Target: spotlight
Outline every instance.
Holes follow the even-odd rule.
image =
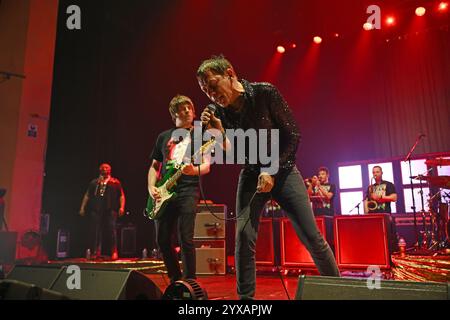
[[[426,11],[427,10],[423,7],[418,7],[417,9],[416,7],[415,14],[420,17],[424,15]]]
[[[315,36],[313,39],[314,43],[319,44],[322,42],[322,38],[318,36]]]
[[[292,43],[290,47],[293,49],[296,48],[296,44],[294,43]]]
[[[339,36],[339,33],[334,33],[334,37],[337,38],[339,38],[340,34]]]
[[[277,52],[280,53],[284,53],[286,51],[284,47],[285,46],[280,46],[282,45],[278,46],[277,47]]]
[[[440,2],[438,8],[438,10],[442,12],[447,10],[448,8],[448,2]]]
[[[391,26],[395,24],[395,18],[392,16],[388,16],[386,19],[386,24],[389,26]]]
[[[184,280],[179,280],[174,282],[168,286],[163,295],[162,300],[206,300],[208,299],[206,290],[202,288],[195,280],[191,279]]]
[[[364,22],[363,28],[364,30],[369,31],[373,29],[374,27],[372,23],[366,22],[365,24]]]

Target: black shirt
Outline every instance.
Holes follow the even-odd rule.
[[[382,180],[379,184],[374,184],[368,187],[366,194],[366,199],[371,200],[373,200],[368,197],[370,197],[370,193],[369,189],[373,186],[373,191],[371,192],[384,196],[388,196],[396,193],[395,186],[390,182]],[[383,202],[381,203],[376,203],[378,204],[376,209],[374,210],[369,211],[369,213],[391,213],[391,202]]]
[[[178,138],[172,137],[172,133],[178,128],[173,128],[160,133],[157,139],[150,158],[159,161],[162,165],[160,174],[160,178],[164,177],[167,171],[167,166],[174,162],[178,164],[186,163],[193,153],[193,144],[191,143],[192,135],[192,130],[190,134],[187,132],[186,136],[182,138]],[[175,189],[175,191],[190,191],[197,192],[198,176],[182,175],[177,182]]]
[[[243,86],[245,91],[244,96],[245,102],[243,107],[239,112],[235,112],[227,108],[217,107],[215,115],[220,118],[225,129],[236,129],[240,128],[246,130],[251,128],[256,129],[267,129],[269,133],[267,141],[267,149],[270,153],[271,145],[270,129],[279,129],[279,141],[273,141],[279,144],[279,162],[277,165],[281,171],[295,167],[296,153],[300,138],[299,130],[290,108],[276,87],[269,83],[251,83],[241,78],[240,82]],[[247,154],[245,168],[252,171],[260,171],[260,168],[268,167],[268,165],[261,165],[258,155],[258,164],[249,164]]]
[[[319,198],[312,198],[312,205],[315,215],[326,215],[333,216],[334,214],[334,200],[336,193],[336,187],[334,184],[328,183],[323,183],[325,184],[321,184],[321,187],[327,191],[333,193],[333,196],[328,200],[329,199]],[[313,192],[312,196],[319,196],[318,186],[313,187]]]
[[[93,179],[90,183],[87,191],[89,200],[88,204],[89,210],[99,213],[104,212],[108,212],[113,211],[118,212],[120,207],[120,198],[123,191],[120,181],[118,179],[111,177],[107,183],[105,184],[100,183],[100,179]]]

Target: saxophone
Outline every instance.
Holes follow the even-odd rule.
[[[376,180],[375,179],[373,176],[371,179],[371,183],[369,187],[369,195],[367,203],[367,207],[369,212],[372,211],[376,210],[378,206],[378,203],[374,200],[369,200],[370,196],[373,192],[373,187],[372,180]]]

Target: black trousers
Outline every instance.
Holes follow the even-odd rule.
[[[182,278],[189,279],[196,279],[196,261],[194,241],[193,240],[196,214],[196,208],[199,196],[190,194],[186,195],[179,194],[175,199],[171,199],[160,219],[155,221],[157,244],[161,253],[171,282],[177,281]],[[173,233],[178,233],[178,239],[181,249],[181,255],[183,266],[183,271],[182,273],[179,263],[178,255],[175,249]]]
[[[111,255],[112,253],[117,251],[117,239],[116,224],[118,215],[118,211],[108,210],[103,210],[99,212],[92,211],[90,215],[91,221],[91,251],[98,256],[102,255],[102,251],[105,246],[103,246],[104,240],[105,241],[109,250],[105,252]]]
[[[340,275],[332,250],[319,231],[316,224],[305,185],[299,171],[295,167],[275,179],[275,185],[271,192],[272,196],[286,212],[300,240],[305,246],[311,255],[321,275],[330,276],[336,276]],[[237,193],[236,207],[239,215],[237,220],[235,253],[236,261],[237,293],[241,299],[254,299],[256,287],[256,262],[255,257],[257,236],[261,212],[265,204],[270,198],[270,193],[257,193],[251,202],[250,201],[256,190],[258,174],[242,170],[240,174]]]

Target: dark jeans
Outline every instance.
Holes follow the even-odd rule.
[[[181,255],[183,266],[183,277],[186,279],[196,279],[196,261],[194,241],[193,240],[196,214],[196,208],[198,197],[190,195],[179,195],[176,199],[171,199],[160,219],[155,221],[157,243],[162,255],[164,263],[167,269],[168,275],[172,282],[181,279],[182,275],[177,254],[174,247],[173,238],[173,234],[178,230],[178,238],[181,248]]]
[[[324,239],[317,227],[306,189],[298,169],[294,168],[279,174],[275,180],[275,185],[271,192],[272,196],[280,205],[290,219],[298,237],[310,253],[321,275],[332,276],[340,276],[339,271],[333,253],[328,244]],[[257,236],[260,214],[265,204],[270,198],[270,193],[256,194],[248,208],[247,206],[256,189],[258,173],[253,173],[243,170],[240,174],[237,195],[236,207],[238,214],[236,236],[236,262],[237,292],[241,299],[254,299],[256,284],[256,264],[255,257]]]
[[[100,256],[102,252],[103,235],[105,234],[107,243],[110,249],[110,255],[117,250],[117,242],[116,223],[118,215],[118,212],[109,210],[108,211],[96,212],[91,212],[91,233],[93,238],[92,243],[93,248],[90,249],[95,250],[95,255]]]

